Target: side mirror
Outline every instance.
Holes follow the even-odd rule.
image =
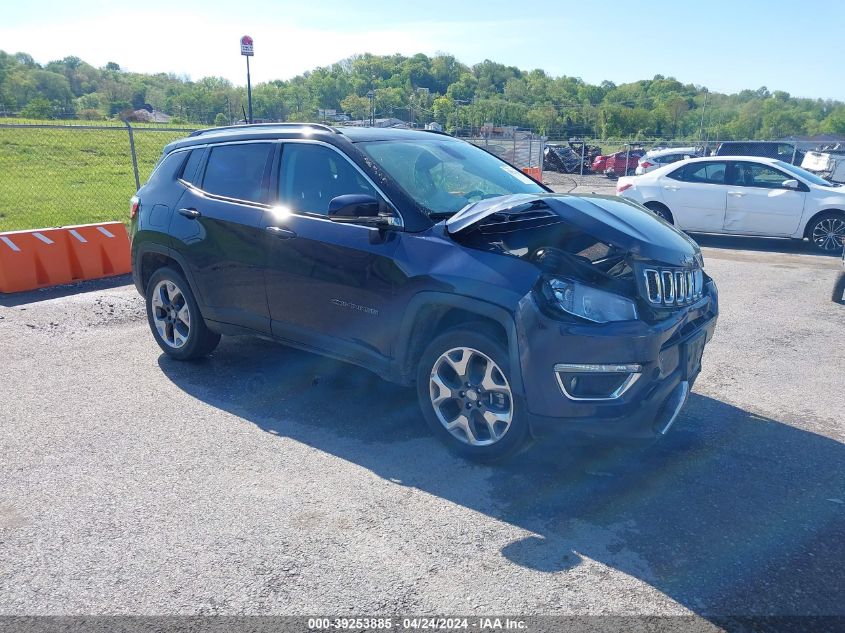
[[[782,187],[786,189],[795,190],[799,190],[800,186],[799,181],[795,179],[788,179],[782,182]]]
[[[395,223],[392,209],[384,202],[366,194],[345,194],[334,198],[329,202],[328,213],[329,219],[335,222],[361,224],[384,229],[401,227],[401,223]]]
[[[375,198],[371,196],[362,194],[347,194],[333,198],[329,203],[328,210],[328,214],[331,220],[342,218],[374,218],[379,216],[381,203]]]

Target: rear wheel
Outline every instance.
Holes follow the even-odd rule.
[[[483,332],[483,326],[475,328],[465,326],[445,333],[431,342],[422,356],[417,371],[417,388],[420,405],[427,423],[435,435],[452,450],[465,457],[479,461],[495,461],[514,454],[527,445],[530,438],[528,423],[524,416],[521,400],[513,392],[507,352],[504,346],[492,336]]]
[[[189,285],[180,273],[170,267],[163,267],[153,273],[147,285],[146,302],[148,321],[155,340],[164,352],[177,360],[187,360],[205,356],[215,349],[220,340],[220,335],[208,330]]]
[[[833,211],[821,214],[812,220],[807,230],[807,236],[814,247],[821,252],[830,253],[840,252],[845,244],[845,214],[837,211]]]

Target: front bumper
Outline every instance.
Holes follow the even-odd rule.
[[[638,321],[603,324],[561,323],[542,314],[530,296],[520,304],[519,333],[520,362],[527,414],[535,437],[561,431],[573,431],[589,435],[646,438],[664,434],[680,409],[700,370],[699,358],[703,347],[713,336],[718,316],[718,294],[712,281],[707,284],[703,298],[669,318],[654,324]],[[574,400],[565,395],[554,368],[561,363],[580,364],[636,364],[641,366],[641,375],[619,398],[607,400]]]

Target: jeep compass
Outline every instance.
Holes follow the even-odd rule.
[[[203,130],[168,145],[149,180],[130,201],[133,281],[144,298],[153,337],[166,354],[184,361],[212,353],[222,335],[257,335],[365,367],[390,381],[416,386],[423,416],[434,433],[452,449],[472,459],[489,460],[511,455],[534,438],[557,432],[636,438],[660,437],[673,424],[701,367],[702,351],[714,332],[718,310],[717,287],[704,272],[701,252],[693,240],[638,204],[619,198],[557,194],[487,151],[442,133],[393,129],[337,128],[314,124],[265,124]]]

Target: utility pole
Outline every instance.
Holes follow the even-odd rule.
[[[374,126],[375,114],[374,100],[375,94],[373,90],[369,90],[367,94],[370,101],[370,126],[372,127]]]

